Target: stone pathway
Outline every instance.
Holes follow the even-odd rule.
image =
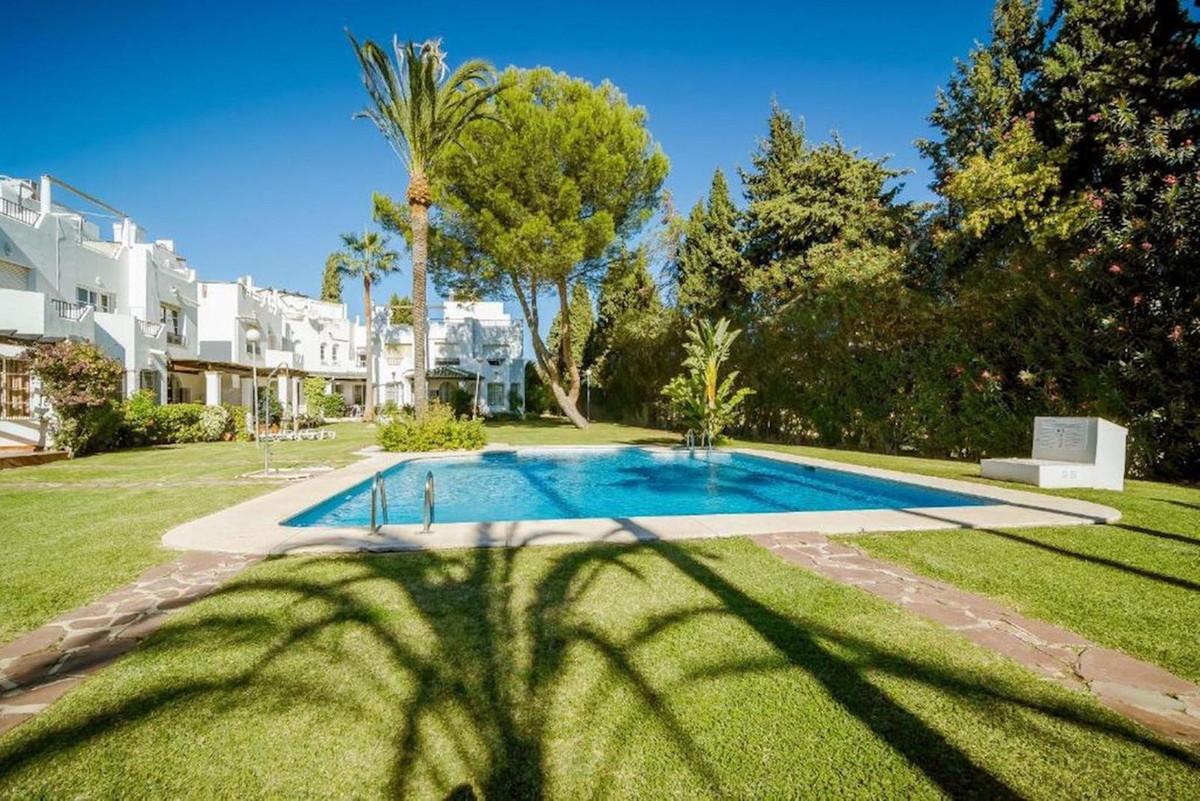
[[[90,604],[67,613],[36,630],[0,648],[0,734],[35,715],[85,679],[137,645],[161,626],[169,613],[199,599],[259,558],[250,556],[188,552],[169,563],[149,569],[133,583]]]
[[[1184,680],[1159,667],[1099,645],[1062,628],[1021,615],[986,598],[919,575],[891,563],[871,558],[855,548],[829,541],[823,534],[754,535],[752,539],[787,561],[809,569],[838,583],[854,586],[895,603],[924,618],[942,624],[982,646],[1009,657],[1040,674],[1070,688],[1089,692],[1105,705],[1160,734],[1195,747],[1200,745],[1200,686]]]

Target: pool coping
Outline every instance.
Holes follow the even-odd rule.
[[[1086,501],[961,480],[936,477],[752,448],[736,447],[719,450],[884,479],[1000,501],[994,505],[893,509],[641,517],[590,518],[472,523],[435,523],[430,534],[423,533],[419,525],[388,525],[372,535],[363,527],[284,526],[282,522],[405,461],[467,455],[460,451],[373,454],[352,465],[296,483],[178,526],[163,534],[162,543],[170,549],[265,555],[342,552],[378,552],[481,547],[507,547],[608,542],[620,543],[802,532],[830,534],[969,528],[1017,528],[1113,523],[1121,518],[1117,509]],[[638,448],[649,451],[679,451],[660,445],[588,445],[514,447],[491,445],[483,451],[610,450],[614,448]]]

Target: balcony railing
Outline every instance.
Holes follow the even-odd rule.
[[[51,303],[58,317],[75,322],[78,322],[84,318],[90,309],[87,305],[69,302],[64,300],[51,298]]]
[[[144,336],[155,339],[161,336],[165,327],[163,323],[145,320],[137,317],[137,322],[139,329]]]
[[[0,198],[0,214],[19,221],[28,225],[35,225],[39,216],[39,212],[25,207],[19,203],[6,198]]]

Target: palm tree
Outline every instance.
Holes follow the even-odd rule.
[[[361,237],[352,233],[341,234],[345,248],[330,255],[330,262],[336,264],[338,272],[354,279],[361,279],[363,283],[364,311],[366,330],[366,377],[364,421],[373,421],[375,401],[373,376],[374,356],[372,286],[378,283],[387,275],[397,270],[399,254],[386,248],[390,239],[376,232],[365,232]]]
[[[455,144],[466,127],[481,119],[490,119],[486,104],[501,88],[491,64],[472,58],[450,73],[439,40],[428,40],[423,43],[392,41],[392,56],[371,40],[359,42],[346,31],[362,68],[362,78],[371,104],[355,116],[372,120],[409,171],[407,198],[411,213],[414,353],[414,404],[418,416],[427,410],[426,357],[427,321],[426,288],[426,266],[428,250],[428,213],[433,200],[431,182],[439,156]]]

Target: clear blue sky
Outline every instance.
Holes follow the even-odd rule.
[[[401,166],[370,122],[349,119],[365,99],[343,27],[375,39],[442,37],[452,62],[479,55],[501,67],[546,65],[594,81],[609,78],[649,112],[649,125],[672,162],[668,186],[683,211],[705,191],[715,166],[733,178],[761,135],[772,97],[805,122],[811,136],[823,139],[835,128],[849,144],[916,172],[906,180],[906,197],[928,199],[928,174],[912,143],[928,133],[926,117],[958,58],[988,34],[991,0],[859,2],[579,3],[344,2],[232,3],[221,2],[6,2],[0,40],[6,124],[0,138],[0,173],[25,177],[50,172],[128,212],[156,238],[172,238],[204,278],[220,281],[251,272],[259,283],[316,293],[325,255],[338,244],[337,234],[367,224],[372,190],[402,194],[406,179]],[[382,287],[407,292],[408,270]],[[352,310],[361,308],[360,294],[347,285]]]

